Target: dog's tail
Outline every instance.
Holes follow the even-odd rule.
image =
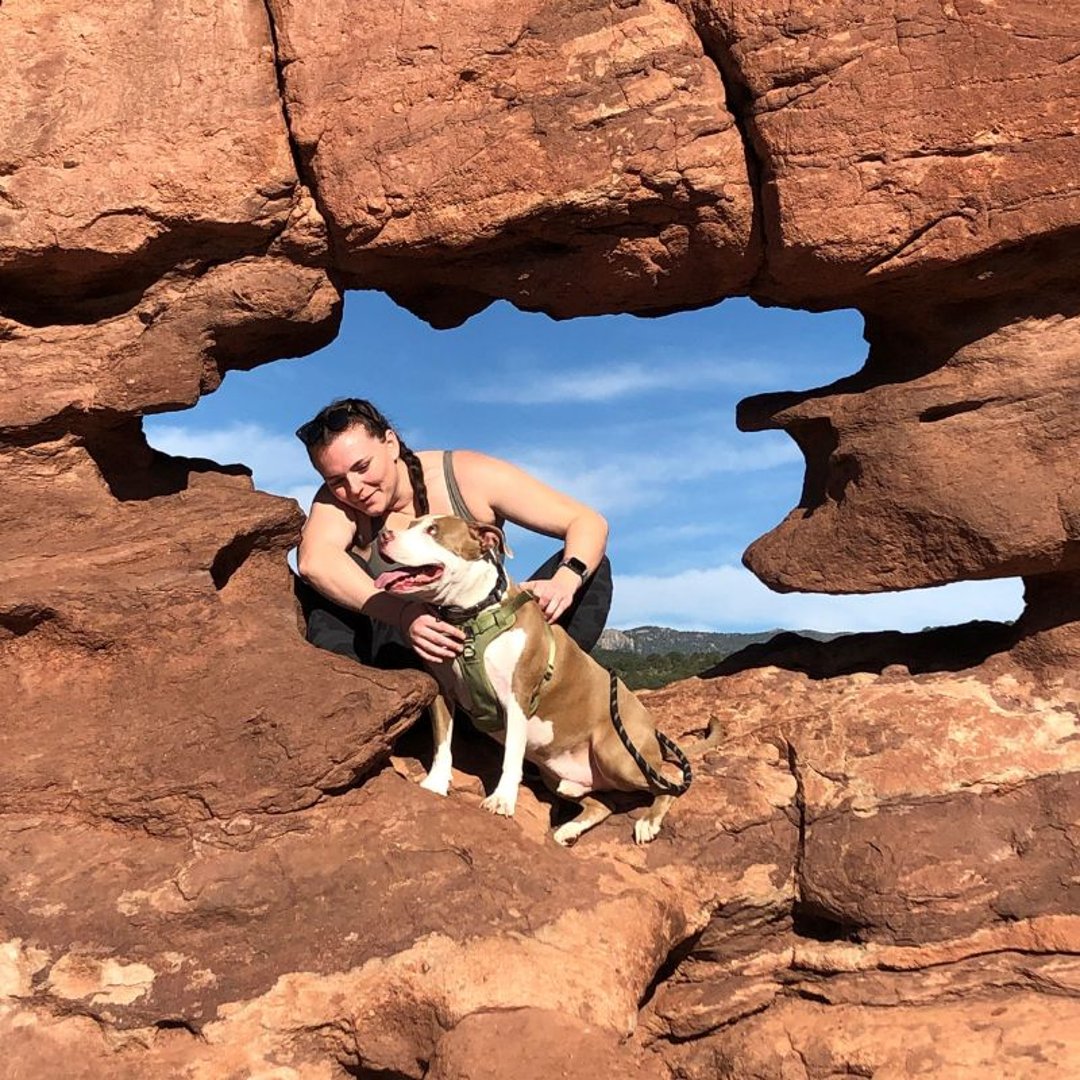
[[[678,765],[682,774],[681,782],[677,784],[668,780],[652,767],[632,741],[625,729],[620,716],[617,699],[618,689],[618,680],[615,672],[609,672],[610,680],[610,712],[613,725],[620,740],[643,774],[651,783],[665,794],[676,796],[683,794],[690,786],[692,781],[692,770],[688,759],[679,746],[661,731],[657,730],[656,734],[664,759]]]

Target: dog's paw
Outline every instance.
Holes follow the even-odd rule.
[[[448,795],[449,787],[449,777],[438,774],[433,770],[420,782],[419,786],[424,789],[444,797]]]
[[[491,813],[503,816],[512,817],[515,811],[516,801],[516,793],[511,797],[497,790],[481,802],[481,807]]]
[[[650,821],[648,817],[644,817],[637,820],[634,827],[634,839],[636,843],[641,844],[649,843],[659,834],[660,828],[660,822],[656,822]]]
[[[560,845],[566,847],[573,845],[586,829],[581,823],[574,821],[566,823],[554,830],[552,837],[555,842]]]

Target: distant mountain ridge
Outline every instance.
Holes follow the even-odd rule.
[[[677,653],[687,654],[706,653],[733,653],[746,646],[766,642],[784,631],[780,628],[754,633],[733,633],[689,631],[650,625],[627,630],[607,629],[602,632],[597,647],[602,650],[634,653],[638,655]],[[828,641],[844,635],[810,630],[798,630],[799,635],[821,641]]]

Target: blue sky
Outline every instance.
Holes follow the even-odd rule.
[[[615,597],[609,626],[625,628],[654,623],[688,629],[755,631],[778,627],[823,630],[916,629],[974,618],[1013,619],[1022,607],[1019,581],[963,583],[935,589],[854,598],[772,593],[740,565],[741,553],[753,539],[779,522],[800,498],[803,457],[783,432],[739,433],[734,426],[735,403],[751,393],[817,387],[860,368],[866,353],[861,316],[851,310],[821,314],[761,308],[745,299],[655,319],[616,316],[558,322],[499,302],[453,331],[435,331],[378,292],[350,292],[339,338],[317,354],[227,375],[222,387],[191,410],[149,417],[144,421],[151,444],[167,452],[248,464],[260,489],[297,498],[306,509],[319,482],[292,431],[334,397],[367,396],[379,406],[413,449],[466,447],[506,458],[601,510],[610,520]],[[551,540],[511,528],[512,576],[522,579],[557,546]]]

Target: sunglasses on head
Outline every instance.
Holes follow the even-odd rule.
[[[295,436],[308,448],[320,442],[328,432],[335,434],[343,431],[350,426],[351,418],[355,416],[368,416],[369,410],[361,403],[347,401],[326,407],[313,418],[296,429]]]

